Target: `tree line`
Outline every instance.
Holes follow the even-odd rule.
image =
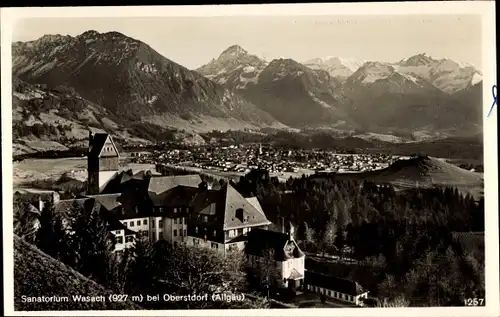
[[[453,188],[413,189],[399,192],[389,185],[379,185],[365,181],[325,179],[317,180],[306,178],[292,179],[280,184],[276,180],[246,176],[235,187],[247,195],[256,194],[270,220],[276,222],[278,217],[287,217],[297,226],[297,237],[305,251],[323,254],[332,254],[356,264],[324,266],[313,259],[306,259],[306,268],[356,280],[369,289],[376,298],[396,300],[402,297],[413,306],[442,306],[463,305],[463,298],[472,297],[484,298],[484,245],[477,245],[473,248],[463,248],[464,244],[453,238],[454,232],[484,232],[484,198],[477,202],[469,195],[464,196]]]

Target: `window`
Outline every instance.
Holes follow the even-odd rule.
[[[122,223],[126,226],[128,226],[128,223],[125,221]]]
[[[203,216],[203,220],[204,222],[208,222],[208,216]]]
[[[158,226],[161,228],[163,225],[163,220],[159,220],[158,222]]]
[[[229,236],[230,238],[234,237],[234,230],[229,230]]]
[[[177,213],[177,208],[174,208],[173,212],[174,210],[174,213]]]
[[[126,236],[126,241],[127,243],[132,242],[133,242],[134,238],[133,240],[133,236],[129,235],[130,236]]]
[[[187,236],[187,229],[184,229],[184,236]]]
[[[173,233],[174,237],[177,237],[177,230],[174,230]]]
[[[243,222],[245,220],[243,219],[244,217],[244,213],[242,208],[240,208],[236,210],[236,218],[241,219],[239,220]]]
[[[195,246],[199,245],[199,240],[197,239],[193,239],[193,243]]]
[[[120,237],[116,237],[116,243],[118,244],[122,244],[123,242],[123,237],[119,236]]]
[[[137,222],[137,226],[140,226],[141,225],[141,221],[139,219]]]
[[[198,233],[198,227],[196,225],[195,229],[195,233]]]
[[[174,224],[177,224],[177,218],[174,218]]]
[[[134,227],[134,223],[132,220],[130,223],[130,227]]]
[[[217,233],[215,229],[213,232],[213,236],[216,237],[217,235]]]
[[[153,228],[155,225],[155,220],[153,218],[152,223],[151,221]]]
[[[163,207],[159,207],[159,212],[163,212]]]
[[[211,248],[216,249],[218,249],[218,245],[216,243],[212,243],[211,246]]]
[[[148,231],[144,230],[142,233],[142,234],[144,237],[148,237]]]
[[[143,220],[143,225],[147,225],[147,220]]]
[[[180,218],[179,220],[179,224],[183,224],[183,218]]]
[[[330,297],[331,295],[331,291],[329,290],[328,289],[327,293]]]

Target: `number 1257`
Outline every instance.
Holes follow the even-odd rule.
[[[482,298],[466,298],[468,299],[464,299],[464,305],[467,306],[483,306],[484,304],[484,299]]]

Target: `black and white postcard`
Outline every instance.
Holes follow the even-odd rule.
[[[428,2],[205,6],[21,8],[1,9],[2,37],[2,124],[5,314],[10,315],[67,315],[161,316],[169,315],[392,316],[499,316],[499,299],[495,2],[466,1],[462,2]]]

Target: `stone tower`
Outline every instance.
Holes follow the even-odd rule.
[[[119,151],[109,134],[105,133],[99,133],[93,134],[89,131],[88,167],[88,195],[95,195],[99,194],[103,187],[118,173],[119,167]]]

